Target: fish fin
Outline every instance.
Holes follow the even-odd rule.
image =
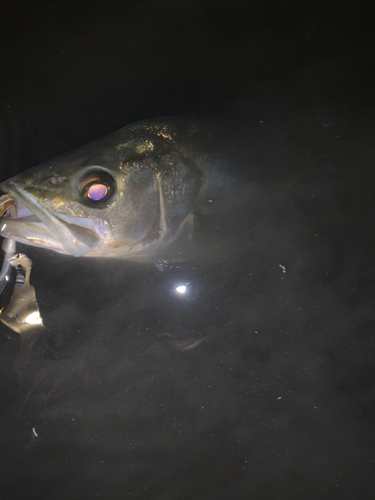
[[[166,224],[172,237],[178,233],[183,223],[192,212],[203,183],[203,178],[196,169],[192,169],[190,164],[185,162],[184,158],[179,157],[173,154],[168,154],[160,160],[164,163],[160,177],[160,187],[165,209]]]

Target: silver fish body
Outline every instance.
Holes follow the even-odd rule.
[[[187,241],[192,235],[195,216],[206,215],[217,209],[225,210],[223,202],[228,192],[230,184],[226,174],[226,161],[219,152],[220,138],[209,124],[198,125],[191,121],[162,118],[137,122],[75,150],[59,156],[7,180],[0,185],[1,190],[11,195],[17,202],[17,218],[3,217],[0,222],[0,235],[26,244],[45,248],[78,257],[115,257],[133,260],[151,261],[157,257],[163,257],[163,252],[181,238]]]

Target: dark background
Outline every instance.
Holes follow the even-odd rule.
[[[1,499],[53,499],[131,498],[142,499],[333,499],[374,498],[374,208],[374,139],[373,18],[366,2],[297,2],[143,1],[118,3],[50,2],[4,2],[0,19],[0,160],[3,179],[136,120],[164,115],[211,116],[231,120],[248,134],[248,152],[242,168],[258,173],[247,227],[248,253],[219,264],[189,262],[161,267],[70,258],[24,247],[34,264],[32,277],[46,328],[38,341],[21,382],[12,369],[19,343],[18,335],[1,325]],[[188,295],[176,296],[174,287],[189,282]],[[183,349],[197,340],[205,339],[193,349]]]

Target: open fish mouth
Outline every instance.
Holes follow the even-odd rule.
[[[1,190],[7,193],[15,200],[17,208],[17,214],[16,218],[6,216],[0,219],[0,235],[7,238],[26,244],[50,249],[62,253],[80,257],[94,250],[106,233],[106,225],[104,221],[99,220],[65,215],[59,212],[50,212],[42,203],[29,193],[13,182],[6,182],[0,185]]]

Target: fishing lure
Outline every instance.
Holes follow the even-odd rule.
[[[2,248],[4,252],[4,256],[2,266],[0,272],[0,294],[2,293],[9,279],[10,272],[12,267],[11,263],[9,262],[10,258],[14,255],[16,247],[16,242],[12,239],[5,239],[3,243]],[[0,217],[5,216],[10,216],[13,218],[17,218],[17,208],[15,200],[10,195],[6,194],[0,197]]]

